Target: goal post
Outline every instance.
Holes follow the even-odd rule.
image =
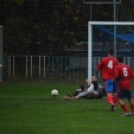
[[[91,81],[92,75],[92,56],[93,58],[92,53],[93,39],[93,26],[98,26],[96,25],[101,26],[134,26],[134,22],[124,22],[110,21],[106,22],[108,21],[89,21],[88,24],[88,77]],[[119,37],[115,34],[115,36],[113,33],[113,36]]]

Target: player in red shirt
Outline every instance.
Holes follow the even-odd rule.
[[[118,93],[117,92],[118,97],[118,101],[121,107],[125,112],[124,116],[128,116],[133,115],[134,117],[134,102],[132,98],[131,87],[131,82],[133,77],[134,79],[134,74],[131,68],[127,65],[123,63],[123,57],[119,57],[117,58],[119,62],[119,64],[115,67],[114,72],[114,76],[116,80],[117,78]],[[130,104],[131,109],[132,113],[133,114],[131,114],[126,105],[124,101],[122,100],[126,98],[127,98]]]
[[[102,72],[102,78],[104,82],[105,87],[107,94],[107,100],[111,107],[111,111],[114,111],[116,107],[117,100],[116,98],[117,84],[116,79],[113,83],[112,80],[114,77],[114,68],[117,64],[118,66],[118,61],[117,59],[113,57],[114,53],[114,50],[113,49],[109,49],[108,54],[108,56],[101,59],[100,63],[97,66],[97,70],[101,70]]]

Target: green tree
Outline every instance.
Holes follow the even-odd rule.
[[[68,48],[75,47],[76,44],[81,41],[87,41],[87,25],[90,20],[90,5],[83,4],[83,0],[0,0],[0,23],[3,27],[4,36],[4,52],[9,55],[16,55],[14,54],[23,55],[27,54],[32,55],[63,55],[67,53],[65,52]],[[92,5],[92,21],[113,21],[113,4],[107,5],[102,4],[98,5]],[[134,4],[134,0],[122,0],[122,3],[117,5],[117,21],[134,21],[134,9],[133,11]]]

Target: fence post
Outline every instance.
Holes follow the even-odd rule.
[[[15,56],[13,56],[13,79],[15,76]]]
[[[30,67],[31,65],[30,76],[32,79],[32,56],[30,58],[31,60]]]
[[[26,79],[28,76],[28,56],[26,56]]]
[[[45,77],[45,55],[44,57],[44,79]]]
[[[39,79],[41,76],[41,56],[39,56]]]
[[[11,56],[8,56],[8,75],[10,79],[11,77]]]

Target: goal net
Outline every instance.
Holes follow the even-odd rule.
[[[113,48],[115,52],[115,57],[119,55],[121,55],[125,57],[127,57],[127,61],[129,59],[130,61],[126,63],[133,67],[132,61],[133,59],[133,53],[134,35],[134,22],[115,22],[89,21],[88,24],[88,77],[90,80],[92,75],[96,75],[96,67],[100,60],[100,56],[101,57],[103,57],[107,56],[107,52],[109,48]],[[99,58],[95,59],[92,57],[99,57]],[[98,77],[98,74],[97,75]]]

